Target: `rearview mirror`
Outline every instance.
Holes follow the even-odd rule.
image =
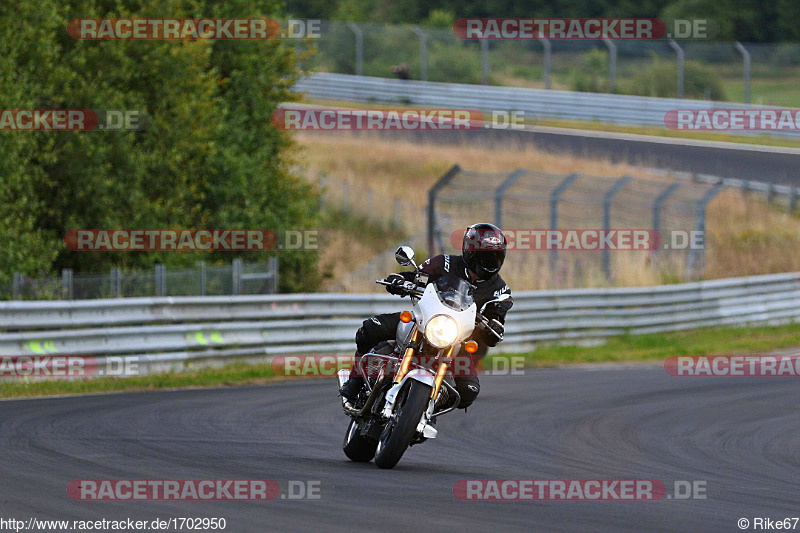
[[[416,268],[414,261],[415,254],[412,248],[408,246],[401,246],[396,250],[395,255],[396,260],[400,265],[405,266],[413,265]]]

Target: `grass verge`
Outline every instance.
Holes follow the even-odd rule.
[[[583,363],[656,361],[675,355],[725,355],[761,353],[798,346],[798,332],[800,325],[791,325],[729,328],[708,328],[660,334],[630,335],[611,338],[603,345],[591,347],[551,345],[542,345],[533,352],[522,355],[528,368]],[[148,391],[169,389],[256,385],[289,378],[277,376],[269,364],[232,363],[222,367],[183,372],[173,372],[130,378],[103,378],[76,380],[18,381],[0,383],[0,398],[14,398],[89,393]],[[487,357],[485,368],[492,368],[491,360],[501,355]]]

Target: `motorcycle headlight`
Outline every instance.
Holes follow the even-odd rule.
[[[425,328],[425,336],[428,342],[436,348],[441,349],[445,348],[454,343],[458,336],[458,327],[456,321],[451,317],[444,315],[436,315],[427,324]]]

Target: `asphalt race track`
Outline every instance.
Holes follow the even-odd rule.
[[[586,158],[597,158],[654,168],[789,185],[800,186],[798,171],[800,167],[800,149],[751,145],[723,142],[665,138],[651,136],[536,126],[525,130],[491,129],[458,132],[418,131],[399,131],[377,132],[381,136],[425,143],[483,145],[524,150],[530,147],[549,152],[570,154]]]
[[[225,517],[230,531],[532,531],[738,531],[737,519],[760,517],[775,519],[800,516],[800,389],[792,378],[678,378],[668,376],[660,365],[631,365],[527,371],[524,376],[483,376],[480,400],[465,414],[460,411],[439,420],[440,439],[411,448],[393,471],[347,461],[340,448],[347,420],[340,410],[333,379],[288,382],[256,387],[102,395],[1,402],[0,517],[87,520],[131,518],[137,520],[178,517]],[[176,502],[90,502],[70,500],[65,489],[72,479],[275,479],[284,490],[289,480],[320,481],[321,497],[315,500]],[[661,479],[671,493],[674,480],[706,481],[706,499],[643,501],[465,502],[455,498],[452,487],[460,479],[557,479]]]

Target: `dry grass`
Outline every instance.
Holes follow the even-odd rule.
[[[369,187],[382,199],[399,195],[419,206],[426,205],[428,189],[455,163],[468,170],[491,172],[507,172],[518,167],[563,174],[577,172],[596,176],[617,177],[628,174],[645,179],[663,179],[628,164],[581,158],[526,149],[473,146],[426,145],[359,136],[302,133],[295,136],[302,149],[298,155],[298,162],[313,180],[321,171],[352,184],[351,195],[353,203],[358,202],[363,188]],[[725,190],[711,203],[708,210],[705,278],[710,279],[800,270],[800,219],[767,205],[761,197],[749,197],[736,190]],[[558,267],[551,277],[547,252],[518,252],[516,257],[509,256],[503,276],[516,291],[558,287],[643,286],[678,282],[684,279],[684,255],[661,253],[655,265],[652,254],[637,252],[612,252],[611,259],[614,278],[610,283],[605,280],[598,261],[583,261],[566,253],[560,254]],[[344,245],[348,235],[341,233],[331,248],[323,251],[323,264],[336,265],[334,272],[349,272],[366,264],[374,255],[394,246],[396,242],[386,242],[384,247],[355,249]],[[356,284],[352,278],[343,286],[337,277],[328,279],[327,286],[359,292],[376,290],[372,279]]]

